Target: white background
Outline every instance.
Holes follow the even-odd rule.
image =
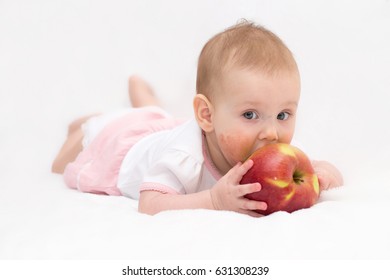
[[[67,123],[80,115],[127,106],[127,77],[132,74],[139,74],[149,81],[169,111],[178,116],[188,116],[192,114],[191,102],[194,94],[197,58],[204,43],[213,35],[243,18],[262,24],[278,34],[292,50],[300,67],[302,79],[302,93],[296,139],[312,158],[327,159],[337,164],[343,171],[347,180],[372,180],[368,174],[379,176],[386,171],[381,162],[388,162],[390,155],[388,116],[390,80],[390,2],[385,0],[363,1],[303,1],[298,0],[256,1],[127,1],[123,0],[103,1],[74,0],[68,1],[14,1],[0,0],[0,87],[1,167],[3,174],[14,174],[15,167],[26,169],[39,166],[42,173],[49,170],[50,162],[64,137]]]
[[[66,134],[66,125],[80,115],[130,106],[127,96],[127,78],[133,74],[139,74],[149,81],[167,109],[176,116],[189,117],[192,113],[191,103],[195,92],[196,65],[199,53],[205,42],[213,35],[243,18],[262,24],[281,37],[294,53],[300,69],[302,81],[301,102],[295,141],[314,159],[325,159],[336,164],[345,176],[346,187],[352,194],[365,193],[357,208],[364,213],[366,209],[365,198],[381,199],[388,204],[390,198],[379,191],[389,188],[390,152],[389,106],[390,74],[390,0],[325,0],[305,1],[301,0],[213,1],[201,0],[191,1],[169,0],[160,1],[92,0],[46,1],[0,0],[0,220],[0,235],[16,248],[13,252],[9,247],[0,255],[4,258],[24,258],[76,257],[78,250],[60,254],[40,253],[22,249],[31,245],[41,233],[37,228],[47,224],[44,216],[34,229],[32,215],[45,215],[57,206],[56,201],[48,202],[59,189],[65,193],[65,188],[59,176],[50,174],[50,165]],[[379,250],[378,257],[389,257],[388,251]],[[27,222],[31,226],[27,231],[19,224]],[[388,219],[378,218],[379,223],[389,224]],[[75,194],[70,201],[77,203]],[[333,257],[329,251],[327,257]]]

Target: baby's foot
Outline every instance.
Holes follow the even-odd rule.
[[[146,81],[145,81],[141,78],[137,76],[134,75],[129,78],[129,97],[133,107],[156,106],[160,106],[160,103],[154,94],[154,93],[152,89]]]

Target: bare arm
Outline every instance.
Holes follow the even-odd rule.
[[[211,198],[210,194],[210,190],[207,190],[196,193],[184,195],[176,194],[164,194],[157,191],[143,191],[140,196],[139,203],[139,212],[148,214],[153,215],[165,210],[190,209],[197,209],[201,208],[206,209],[214,209]]]
[[[259,183],[240,185],[242,177],[253,165],[253,161],[249,160],[242,164],[240,163],[235,166],[224,176],[209,190],[202,191],[197,193],[181,195],[164,194],[156,191],[143,191],[140,196],[139,203],[139,212],[146,213],[152,215],[164,210],[183,209],[197,209],[201,208],[206,209],[225,210],[229,210],[247,214],[253,216],[262,216],[252,210],[266,210],[266,203],[247,199],[243,196],[256,191],[260,191],[261,187]]]

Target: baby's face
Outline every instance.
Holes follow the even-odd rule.
[[[208,136],[210,153],[215,165],[224,174],[238,162],[243,162],[256,150],[265,145],[273,142],[290,143],[294,133],[296,116],[300,93],[300,79],[298,73],[281,73],[275,76],[269,76],[253,70],[232,69],[224,77],[215,93],[213,101],[213,113],[212,118],[213,130]]]

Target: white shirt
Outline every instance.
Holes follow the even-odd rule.
[[[205,141],[202,131],[194,119],[193,119],[171,130],[167,130],[154,133],[142,139],[133,146],[127,153],[121,165],[119,173],[117,186],[124,195],[138,200],[140,191],[151,190],[158,191],[163,193],[182,194],[194,193],[211,188],[221,176],[213,165],[207,152]]]

